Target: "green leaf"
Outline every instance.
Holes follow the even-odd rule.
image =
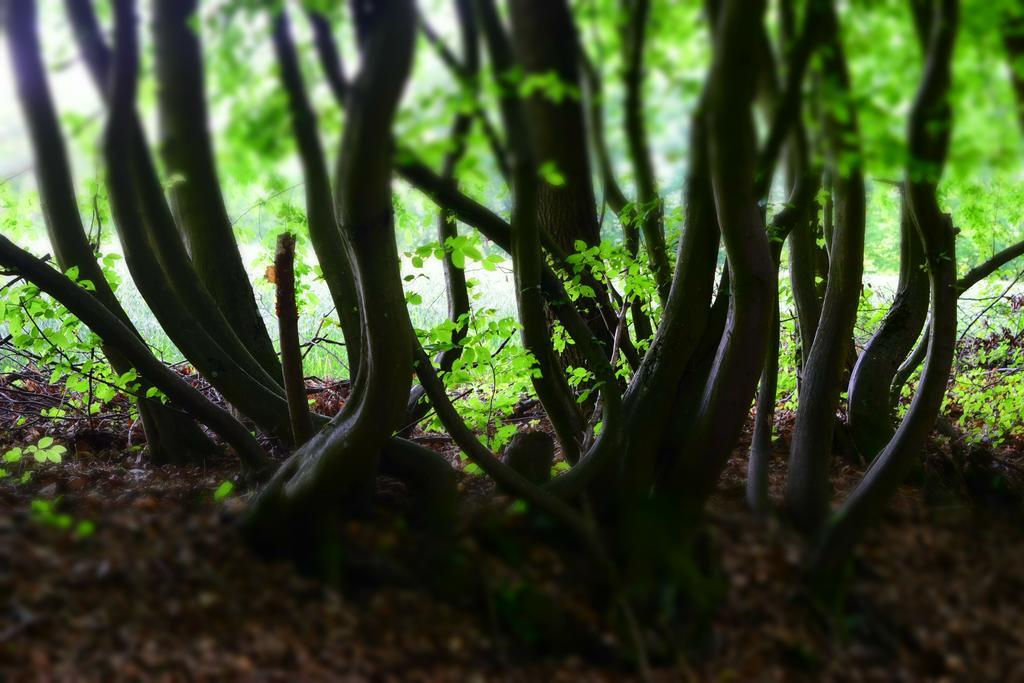
[[[558,187],[565,185],[566,181],[565,175],[561,173],[553,161],[548,161],[541,164],[538,173],[544,181],[553,186]]]
[[[116,391],[110,386],[105,384],[97,385],[94,391],[96,398],[102,401],[110,401],[115,397]]]
[[[223,481],[213,493],[213,497],[216,502],[221,502],[227,498],[231,494],[234,489],[234,484],[230,481]]]

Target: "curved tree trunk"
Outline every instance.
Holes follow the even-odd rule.
[[[308,223],[311,242],[337,313],[345,341],[351,382],[357,378],[361,361],[361,324],[358,299],[352,269],[350,247],[346,244],[337,220],[325,155],[319,139],[317,119],[306,92],[290,32],[286,13],[283,9],[274,22],[273,39],[284,87],[289,97],[293,129],[303,167]]]
[[[747,501],[753,512],[764,513],[768,507],[768,465],[771,454],[771,442],[777,398],[780,340],[780,316],[778,290],[773,291],[772,317],[767,348],[756,403],[755,419],[748,463],[747,492]],[[804,172],[798,175],[789,206],[776,215],[769,229],[773,262],[777,273],[781,258],[783,243],[796,227],[811,224],[814,205],[815,186],[812,173]],[[804,168],[802,162],[797,169]]]
[[[731,288],[729,316],[717,355],[698,407],[693,426],[679,454],[658,489],[669,497],[682,496],[688,509],[700,509],[711,494],[739,434],[751,404],[763,363],[771,313],[771,292],[778,287],[768,239],[755,192],[756,142],[752,111],[758,76],[749,69],[764,8],[763,1],[725,0],[715,34],[715,54],[709,83],[708,116],[711,178],[719,224],[728,260]]]
[[[113,313],[106,309],[101,302],[87,291],[43,262],[20,249],[0,235],[0,264],[13,269],[58,301],[126,359],[147,381],[167,395],[170,400],[203,422],[235,449],[248,473],[258,478],[266,474],[274,465],[254,436],[225,410],[214,404],[153,355],[143,341]]]
[[[769,229],[773,261],[777,274],[784,240],[790,239],[791,254],[795,248],[792,236],[795,231],[808,235],[816,211],[815,198],[817,187],[810,166],[807,136],[802,117],[801,96],[804,73],[817,41],[820,5],[816,3],[809,6],[801,36],[793,43],[794,22],[792,2],[780,3],[781,12],[780,31],[784,51],[788,51],[789,57],[786,61],[785,85],[772,119],[772,127],[760,155],[757,181],[757,193],[765,199],[783,139],[787,138],[786,181],[789,191],[787,206],[776,214]],[[754,424],[748,464],[747,503],[754,512],[763,513],[768,510],[768,471],[777,395],[780,341],[780,315],[778,290],[773,291],[773,312],[770,334],[758,391]]]
[[[1024,70],[1021,66],[1024,55],[1024,10],[1018,7],[1008,12],[1002,25],[1004,46],[1009,58],[1010,74],[1016,101],[1019,125],[1024,129]],[[1024,239],[1002,250],[967,272],[957,283],[958,297],[1009,262],[1024,255]],[[926,326],[925,333],[909,357],[905,360],[896,373],[889,391],[890,405],[896,406],[906,383],[925,359],[930,334]],[[916,0],[913,7],[916,26],[924,44],[928,31],[922,28],[926,18],[921,17],[926,0]]]
[[[605,135],[604,97],[602,75],[581,47],[580,62],[587,115],[586,121],[592,148],[603,189],[603,202],[616,214],[623,230],[626,250],[634,259],[638,258],[640,242],[639,230],[631,214],[628,200],[615,177]],[[636,340],[648,340],[654,332],[649,317],[644,309],[645,301],[633,295],[630,302],[630,313]]]
[[[246,427],[232,417],[230,413],[211,402],[176,373],[155,357],[138,335],[86,290],[42,261],[22,250],[0,235],[0,264],[17,272],[63,305],[125,359],[143,378],[168,396],[171,401],[203,422],[235,449],[248,473],[258,478],[266,474],[274,465],[259,443]]]
[[[685,190],[685,217],[672,286],[662,319],[640,366],[630,383],[624,398],[628,431],[631,435],[629,448],[623,459],[622,472],[615,472],[615,481],[625,505],[632,499],[647,495],[653,482],[666,441],[678,440],[685,432],[676,416],[680,407],[689,407],[689,402],[680,403],[677,399],[681,385],[705,334],[709,322],[720,243],[720,235],[711,183],[707,115],[707,106],[701,102],[693,115],[690,140],[692,152]]]
[[[925,257],[910,211],[908,199],[902,199],[900,277],[895,299],[879,328],[863,350],[851,376],[848,394],[851,435],[858,450],[865,460],[870,461],[891,439],[895,431],[889,395],[889,391],[899,366],[914,346],[926,321],[929,304],[929,288],[927,275],[924,269]]]
[[[624,36],[625,123],[626,137],[636,179],[637,201],[626,232],[627,247],[634,256],[638,249],[637,223],[642,231],[648,252],[648,258],[658,289],[662,305],[667,302],[671,284],[671,276],[664,234],[664,207],[658,191],[654,168],[649,148],[643,100],[645,38],[650,11],[650,0],[623,0],[627,21]]]
[[[803,383],[800,389],[799,404],[791,446],[787,487],[787,507],[796,525],[807,533],[813,531],[825,520],[830,492],[828,475],[841,379],[851,347],[852,334],[860,299],[865,229],[865,191],[861,165],[856,115],[852,108],[846,108],[841,117],[830,111],[826,118],[830,147],[830,165],[834,169],[838,220],[831,239],[829,276],[820,320],[803,372]],[[849,77],[839,37],[838,22],[834,8],[823,19],[829,49],[824,52],[825,75],[840,92],[850,92]],[[834,103],[837,108],[846,105]]]
[[[906,181],[906,192],[913,220],[923,244],[928,270],[932,304],[928,356],[922,379],[910,408],[893,438],[872,464],[864,478],[843,504],[822,537],[813,559],[813,570],[825,590],[834,589],[841,567],[848,559],[854,545],[871,521],[879,516],[915,461],[933,427],[946,391],[950,369],[954,355],[957,325],[955,235],[950,216],[942,213],[936,198],[936,186],[947,156],[952,124],[952,112],[949,100],[952,58],[958,24],[959,0],[935,0],[924,76],[911,112],[908,132],[910,157]]]
[[[199,0],[155,0],[152,20],[160,133],[160,152],[167,171],[178,179],[170,188],[171,201],[178,228],[184,236],[196,274],[233,328],[253,356],[271,376],[280,376],[281,368],[260,312],[233,233],[218,181],[205,99],[202,53],[199,38]]]
[[[895,299],[877,331],[865,347],[851,374],[848,394],[851,435],[862,458],[869,462],[888,444],[894,433],[893,415],[903,383],[898,378],[901,367],[911,361],[908,356],[926,323],[929,306],[929,287],[924,250],[914,221],[905,188],[901,187],[900,254],[899,280]],[[928,57],[933,0],[910,0],[911,13],[921,50]],[[924,358],[928,333],[921,342],[920,359],[907,372],[912,372]],[[894,385],[899,387],[890,398]]]
[[[362,501],[371,493],[381,451],[401,420],[411,382],[413,339],[402,284],[395,235],[391,188],[391,127],[411,65],[415,33],[415,11],[411,0],[393,0],[386,2],[352,3],[362,56],[362,67],[349,89],[347,118],[337,169],[335,194],[338,218],[352,247],[353,263],[360,303],[364,344],[363,368],[351,397],[339,414],[286,462],[255,501],[246,526],[253,544],[267,552],[290,555],[309,569],[330,576],[337,571],[333,522],[341,507]]]
[[[108,163],[111,200],[122,219],[116,221],[129,268],[143,296],[175,344],[190,361],[242,412],[274,432],[283,435],[289,434],[280,376],[271,376],[253,357],[238,337],[196,275],[176,229],[152,159],[148,151],[143,130],[134,109],[134,85],[122,86],[122,111],[116,112],[117,125],[108,125],[104,153]],[[116,116],[112,89],[107,89],[107,82],[136,78],[134,63],[119,64],[110,56],[89,0],[66,0],[76,37],[91,74],[109,105],[112,119]],[[112,72],[117,69],[122,71],[111,80]],[[135,58],[126,55],[125,62]]]
[[[68,158],[42,61],[36,26],[35,0],[11,0],[8,5],[7,32],[19,95],[32,143],[45,223],[56,260],[63,270],[77,267],[79,279],[93,282],[96,298],[137,335],[138,334],[105,278],[88,241],[77,204]],[[153,400],[142,399],[137,402],[151,456],[154,462],[182,463],[198,460],[213,452],[214,446],[198,426],[184,414]],[[104,347],[104,352],[115,371],[122,374],[131,368],[128,362],[113,347]],[[143,378],[141,386],[143,395],[148,387]]]
[[[148,155],[135,149],[142,142],[134,109],[137,63],[135,36],[126,34],[130,30],[125,26],[121,49],[115,54],[110,102],[111,114],[106,127],[103,149],[108,171],[107,181],[111,204],[126,263],[141,294],[173,342],[196,367],[232,404],[267,430],[285,437],[289,434],[286,405],[283,396],[268,389],[268,384],[248,374],[211,336],[171,286],[169,274],[158,259],[139,203],[143,199],[137,187],[153,169],[147,165],[141,172],[136,162],[145,162]],[[120,10],[128,16],[122,22],[134,23],[134,7]],[[191,299],[197,309],[203,308],[203,300]],[[130,5],[130,0],[120,0]]]
[[[462,352],[461,345],[467,334],[470,303],[465,270],[455,264],[451,250],[445,247],[443,260],[448,308],[448,320],[455,325],[452,334],[449,347],[439,352],[434,360],[441,373],[450,371]],[[479,38],[473,0],[457,0],[456,9],[462,36],[463,56],[462,63],[463,87],[468,89],[475,101],[479,96]],[[475,115],[474,111],[461,111],[456,115],[451,127],[450,138],[454,145],[445,156],[441,176],[447,183],[456,184],[455,171],[467,148],[467,137],[471,129]],[[425,388],[420,384],[413,389],[409,399],[405,421],[407,428],[411,429],[427,412],[430,404],[424,400]],[[440,207],[438,218],[438,241],[444,248],[448,240],[458,237],[458,225],[452,212]]]

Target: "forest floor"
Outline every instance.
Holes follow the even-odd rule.
[[[288,565],[257,560],[242,543],[234,527],[247,498],[223,483],[236,477],[236,463],[226,458],[197,467],[150,467],[119,437],[84,431],[63,441],[69,449],[61,463],[15,465],[0,483],[0,680],[173,681],[592,681],[635,680],[625,669],[572,655],[548,656],[512,654],[495,620],[455,608],[414,587],[339,592],[298,576]],[[844,623],[830,623],[805,607],[799,593],[799,544],[780,524],[758,522],[744,511],[742,485],[747,451],[741,446],[733,458],[713,506],[712,529],[729,589],[714,616],[708,645],[682,662],[655,670],[656,681],[1024,681],[1024,526],[1001,505],[965,496],[961,486],[926,471],[901,490],[889,514],[863,545]],[[784,415],[772,475],[773,493],[780,493],[790,415]],[[837,458],[833,479],[838,498],[856,482],[860,469]],[[999,468],[1024,467],[1024,452],[1011,448],[997,455]],[[481,478],[464,474],[461,485],[467,496],[481,496]],[[941,438],[929,448],[925,461],[949,459]],[[25,443],[44,435],[29,431]]]

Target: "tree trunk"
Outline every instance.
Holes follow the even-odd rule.
[[[536,212],[541,236],[547,236],[564,255],[579,252],[579,242],[591,248],[601,241],[588,149],[579,70],[579,38],[567,0],[514,0],[508,4],[512,30],[511,37],[517,63],[524,71],[525,111],[537,172],[549,170],[537,188]],[[594,300],[582,298],[575,302],[592,332],[610,351],[613,333],[602,316],[601,307],[609,295],[604,286],[597,286]],[[585,367],[581,350],[569,345],[562,354],[562,366],[567,367]],[[556,91],[531,83],[531,79],[553,78],[557,78]]]
[[[32,143],[45,223],[56,260],[63,270],[77,267],[79,279],[93,282],[96,296],[103,305],[138,335],[105,278],[87,238],[78,208],[68,159],[42,61],[36,26],[36,10],[34,0],[11,0],[8,5],[7,32],[19,95]],[[142,398],[137,403],[151,457],[155,463],[181,463],[197,461],[212,453],[216,447],[197,425],[184,414],[157,401]],[[103,347],[104,352],[114,370],[123,375],[131,366],[113,347]],[[143,380],[140,385],[143,395],[149,386]]]
[[[840,117],[831,110],[827,116],[827,134],[830,140],[830,162],[835,178],[838,219],[831,239],[829,276],[820,321],[805,365],[789,461],[789,477],[787,485],[787,507],[796,525],[805,532],[813,532],[823,522],[828,511],[829,489],[829,468],[841,379],[851,347],[852,334],[860,298],[865,232],[865,191],[861,165],[856,113],[848,107]],[[850,92],[849,77],[839,37],[838,21],[833,8],[823,20],[829,49],[824,52],[825,75],[840,92]]]
[[[207,303],[198,297],[189,300],[195,308],[188,308],[171,285],[169,272],[159,260],[139,204],[154,197],[143,197],[138,185],[157,181],[148,175],[153,169],[147,165],[141,170],[135,162],[146,164],[149,155],[136,149],[142,140],[134,108],[138,56],[134,34],[125,27],[120,48],[111,64],[113,77],[110,98],[110,116],[106,130],[103,150],[108,169],[108,187],[112,209],[128,267],[140,292],[165,330],[179,349],[230,402],[268,431],[285,436],[289,434],[286,404],[282,396],[268,388],[274,382],[251,376],[207,331],[206,327],[192,315],[194,309],[204,309]],[[134,22],[134,7],[127,7],[123,22]],[[179,279],[189,279],[188,269],[179,274]],[[230,333],[237,345],[241,343]]]
[[[957,325],[955,235],[950,217],[942,213],[936,198],[936,187],[947,156],[952,124],[952,112],[949,100],[952,56],[957,32],[959,0],[935,0],[924,75],[910,115],[908,130],[910,158],[907,171],[906,192],[912,217],[925,251],[931,292],[932,310],[927,361],[917,393],[895,436],[875,460],[863,479],[846,500],[823,535],[812,560],[815,577],[825,591],[834,590],[843,564],[848,560],[853,547],[871,521],[879,516],[915,461],[932,429],[945,395],[951,364],[954,357]]]
[[[300,446],[312,436],[314,430],[308,406],[298,326],[298,312],[295,297],[295,275],[294,271],[295,237],[290,233],[283,233],[278,238],[274,262],[274,279],[277,297],[276,311],[279,323],[280,352],[284,386],[289,410],[293,443]]]
[[[199,0],[156,0],[153,4],[153,33],[160,135],[160,152],[168,173],[178,177],[169,190],[177,225],[184,237],[197,276],[252,355],[271,376],[280,376],[281,368],[260,312],[233,233],[218,181],[205,99],[202,53],[199,37]]]
[[[303,168],[310,239],[336,310],[345,340],[350,382],[356,380],[361,362],[361,323],[349,245],[345,241],[337,220],[325,155],[320,142],[316,115],[306,93],[298,60],[290,34],[287,15],[283,9],[274,22],[273,39],[284,87],[289,97],[293,128]]]
[[[444,250],[443,262],[448,308],[448,320],[455,325],[449,347],[439,352],[434,360],[441,372],[449,372],[462,352],[461,345],[467,334],[470,303],[465,270],[455,264],[451,250],[446,248],[447,240],[458,237],[458,227],[454,215],[448,209],[440,208],[438,218],[438,239]],[[469,95],[475,99],[479,99],[479,32],[472,0],[458,0],[456,6],[463,46],[462,72],[463,76],[463,88],[468,89]],[[467,137],[471,129],[475,115],[474,111],[460,111],[452,123],[450,135],[453,146],[445,156],[441,176],[447,182],[455,186],[456,167],[465,154],[467,147]],[[412,392],[409,399],[405,421],[407,428],[411,429],[427,412],[429,405],[424,399],[425,390],[421,383]]]
[[[286,412],[279,374],[272,376],[257,362],[236,334],[198,278],[178,234],[134,107],[134,85],[123,88],[118,126],[108,126],[104,148],[110,172],[110,189],[112,204],[119,203],[123,221],[116,221],[129,268],[144,297],[176,345],[197,368],[213,359],[215,370],[206,376],[217,386],[218,381],[233,382],[232,377],[251,384],[255,392],[239,392],[237,384],[229,388],[218,387],[226,397],[231,394],[243,402],[235,407],[265,426],[280,420],[276,433],[288,434]],[[67,0],[67,6],[72,18],[75,35],[93,79],[107,100],[112,119],[114,115],[113,90],[106,88],[114,69],[122,68],[121,79],[136,78],[134,64],[118,64],[111,58],[89,0]],[[197,334],[188,334],[183,330],[198,327]],[[283,409],[274,419],[271,414]],[[130,248],[124,240],[134,242]]]
[[[617,216],[623,231],[627,252],[635,259],[639,256],[640,236],[627,199],[615,177],[605,135],[604,98],[602,76],[581,47],[580,57],[584,88],[583,93],[586,99],[587,125],[592,148],[603,189],[603,201]],[[649,340],[653,333],[649,317],[644,309],[646,302],[633,295],[630,299],[630,313],[637,341]]]
[[[902,201],[900,274],[896,297],[879,328],[863,350],[851,376],[848,394],[851,435],[861,456],[869,462],[891,439],[895,431],[889,390],[900,365],[914,346],[926,321],[929,304],[929,289],[924,253],[910,211],[908,200],[904,197]]]
[[[251,542],[271,554],[290,555],[309,570],[331,577],[338,571],[334,522],[341,509],[366,499],[371,492],[381,451],[402,418],[411,381],[413,341],[403,290],[395,235],[391,188],[391,155],[380,152],[390,145],[392,124],[412,61],[415,32],[415,11],[411,0],[394,0],[387,2],[352,3],[363,62],[349,92],[347,118],[338,161],[335,192],[337,216],[351,245],[361,312],[364,344],[363,368],[348,402],[332,421],[290,457],[255,501],[246,526]]]
[[[537,213],[540,230],[548,234],[565,253],[575,253],[577,240],[591,247],[601,242],[585,132],[583,107],[579,96],[578,39],[574,22],[566,0],[513,0],[509,5],[513,42],[517,60],[524,70],[527,83],[534,77],[553,74],[567,92],[559,97],[539,86],[524,101],[538,167],[550,163],[565,182],[543,182],[538,184]]]
[[[626,233],[627,247],[634,256],[638,248],[637,223],[647,245],[649,263],[656,281],[662,305],[666,304],[671,286],[671,275],[665,243],[663,202],[658,192],[654,168],[649,148],[643,100],[645,36],[650,12],[650,0],[622,0],[628,21],[624,31],[625,133],[636,178],[637,200]]]
[[[510,251],[515,272],[517,302],[524,346],[537,360],[540,371],[533,379],[534,387],[554,428],[567,460],[573,462],[577,459],[586,423],[566,380],[559,361],[553,349],[541,286],[544,269],[540,246],[542,233],[540,201],[543,195],[538,182],[538,168],[535,155],[542,142],[540,135],[533,137],[524,111],[517,94],[505,92],[502,97],[502,111],[509,142],[514,202],[512,214]],[[477,5],[483,32],[490,52],[492,66],[497,73],[507,73],[514,64],[512,49],[496,10],[490,0],[480,0]],[[535,111],[551,109],[550,115],[564,114],[548,103],[534,102]],[[547,189],[548,202],[556,201],[553,197],[571,198],[571,194],[557,195]],[[564,205],[567,209],[577,204],[566,200]],[[528,16],[524,8],[519,11]]]
[[[735,444],[752,401],[758,378],[761,372],[771,316],[771,293],[778,286],[765,227],[754,189],[756,165],[756,143],[752,111],[758,76],[749,69],[764,8],[762,1],[725,0],[715,35],[715,52],[709,84],[708,115],[711,178],[719,224],[728,260],[731,282],[730,313],[711,373],[703,392],[692,427],[675,462],[657,488],[668,497],[684,496],[688,507],[701,506],[710,495]]]

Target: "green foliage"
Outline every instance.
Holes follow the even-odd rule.
[[[9,331],[11,345],[36,366],[48,369],[50,383],[63,382],[69,391],[61,408],[45,408],[41,413],[44,417],[59,418],[71,414],[95,416],[119,394],[137,395],[140,391],[135,370],[118,373],[111,368],[101,351],[101,340],[63,307],[32,284],[16,283],[0,291],[0,320]],[[92,282],[78,278],[77,268],[70,268],[66,274],[86,290],[93,291],[96,287]],[[113,270],[120,257],[111,253],[100,260],[105,272]]]
[[[32,519],[40,524],[65,531],[70,531],[76,539],[83,539],[92,535],[95,531],[95,524],[90,519],[75,519],[72,515],[58,511],[61,498],[50,501],[42,499],[36,499],[31,502]]]
[[[575,243],[576,252],[565,257],[570,270],[562,273],[564,286],[571,300],[595,299],[597,295],[592,286],[584,282],[585,274],[590,274],[599,282],[615,292],[619,292],[627,305],[638,300],[655,327],[660,319],[660,309],[657,305],[658,299],[657,284],[647,264],[645,254],[641,251],[635,260],[624,245],[605,238],[597,246],[589,246],[580,240]],[[648,340],[638,340],[638,347],[645,348]]]
[[[18,463],[25,459],[30,458],[37,463],[60,463],[66,450],[65,446],[55,443],[52,437],[46,436],[41,438],[34,444],[23,447],[14,447],[5,452],[2,457],[3,463]]]
[[[213,498],[215,502],[222,502],[228,498],[234,490],[235,487],[233,482],[227,480],[220,483],[213,493]]]
[[[523,397],[532,394],[531,378],[539,372],[534,357],[519,344],[511,341],[519,335],[519,323],[512,317],[499,317],[495,309],[485,308],[474,311],[460,320],[459,326],[465,324],[467,333],[461,345],[461,355],[454,361],[451,371],[442,375],[446,388],[460,396],[458,407],[469,426],[484,436],[485,443],[493,449],[501,449],[516,432],[516,424],[502,424],[504,419],[511,417]],[[450,322],[444,322],[422,335],[425,346],[433,352],[452,347],[452,336],[455,326]],[[440,422],[435,419],[428,427],[442,432]]]

